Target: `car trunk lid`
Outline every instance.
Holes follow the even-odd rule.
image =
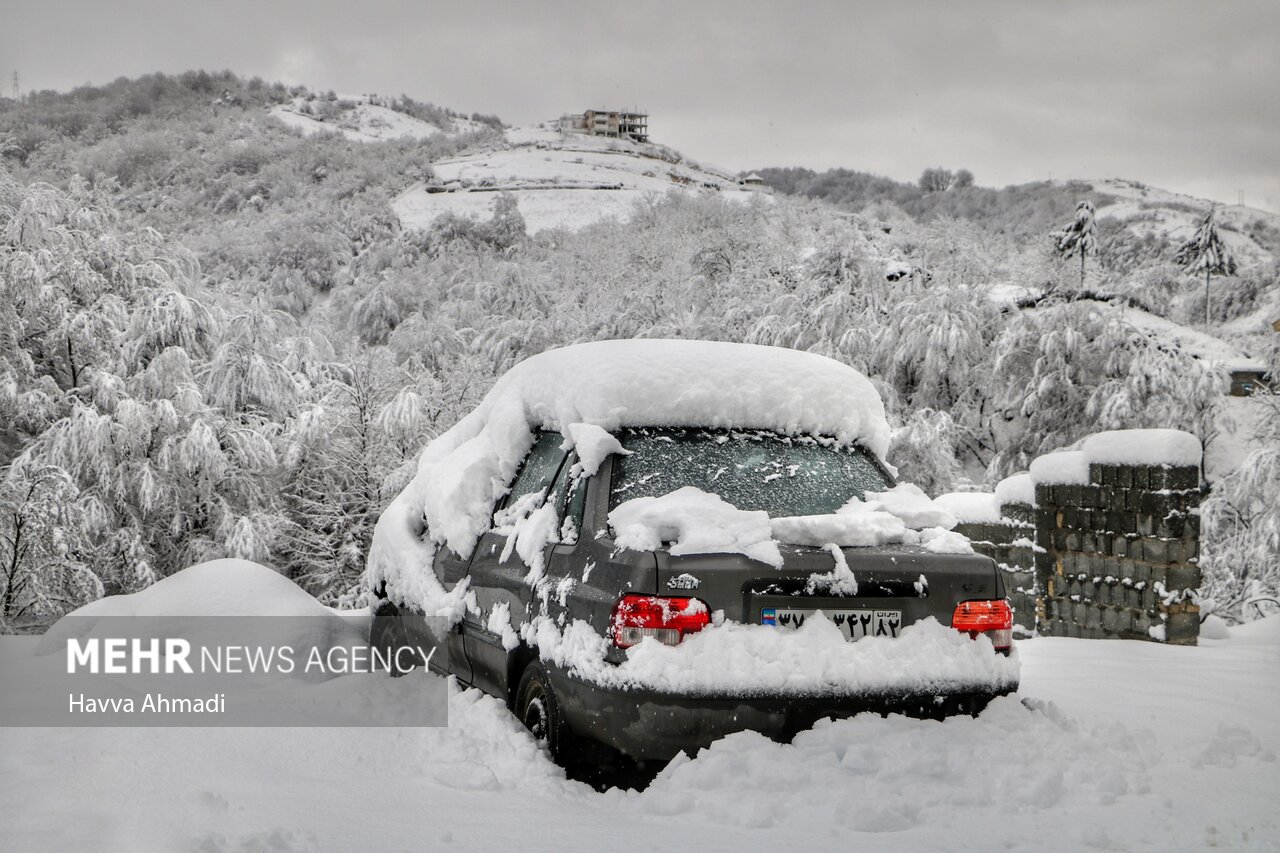
[[[792,627],[818,609],[834,621],[855,618],[860,625],[851,632],[896,634],[901,628],[930,616],[949,626],[956,606],[961,601],[1004,598],[1003,585],[993,560],[974,554],[935,554],[917,546],[898,546],[848,547],[838,549],[856,583],[856,592],[847,585],[832,590],[830,581],[838,570],[834,550],[786,545],[781,548],[784,563],[780,569],[736,554],[695,554],[674,556],[666,551],[658,552],[658,594],[696,596],[731,621]]]

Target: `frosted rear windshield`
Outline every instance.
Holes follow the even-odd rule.
[[[881,491],[895,484],[862,447],[837,448],[831,443],[807,437],[787,437],[764,431],[733,431],[678,429],[628,429],[617,436],[632,455],[616,457],[610,496],[610,509],[632,498],[663,495],[688,485],[719,496],[742,510],[763,510],[776,517],[833,513],[853,497],[863,498],[867,491]]]

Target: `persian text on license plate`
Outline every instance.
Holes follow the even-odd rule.
[[[868,636],[898,637],[902,624],[901,610],[859,610],[821,609],[823,616],[841,629],[847,639],[855,640]],[[787,629],[797,629],[819,611],[814,609],[776,608],[763,608],[761,615],[761,623]]]

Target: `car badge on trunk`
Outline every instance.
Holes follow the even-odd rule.
[[[667,588],[674,590],[696,590],[700,585],[700,579],[687,573],[682,574],[670,577],[667,581]]]

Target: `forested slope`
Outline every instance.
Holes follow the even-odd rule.
[[[39,93],[34,103],[0,102],[0,340],[0,594],[0,621],[10,628],[34,627],[103,592],[132,591],[199,560],[226,555],[273,563],[326,601],[355,601],[373,521],[406,476],[420,445],[471,408],[499,373],[530,354],[565,343],[602,338],[664,336],[746,341],[815,350],[876,376],[897,430],[891,456],[904,475],[934,493],[991,481],[1098,428],[1157,426],[1189,428],[1211,444],[1228,434],[1261,454],[1221,481],[1206,507],[1206,558],[1215,595],[1238,602],[1254,580],[1274,591],[1280,538],[1280,411],[1263,406],[1244,432],[1222,429],[1223,376],[1213,365],[1125,320],[1134,303],[1185,324],[1204,314],[1203,283],[1160,252],[1113,261],[1104,242],[1090,257],[1082,284],[1079,259],[1061,257],[1043,231],[1061,227],[1090,192],[1073,187],[1017,229],[935,206],[848,217],[821,201],[778,196],[774,205],[744,205],[683,194],[641,200],[629,220],[528,235],[515,198],[496,192],[488,221],[444,216],[422,230],[403,230],[389,205],[396,192],[429,175],[432,161],[493,141],[490,127],[421,140],[364,143],[336,134],[301,135],[268,114],[300,92],[232,76],[152,77],[69,94]],[[1230,343],[1279,368],[1277,347],[1260,322],[1276,292],[1275,266],[1254,266],[1214,280],[1213,317],[1236,324]],[[887,259],[920,271],[887,281]],[[1081,286],[1117,301],[1078,300]],[[1028,311],[1006,296],[1018,287]]]

